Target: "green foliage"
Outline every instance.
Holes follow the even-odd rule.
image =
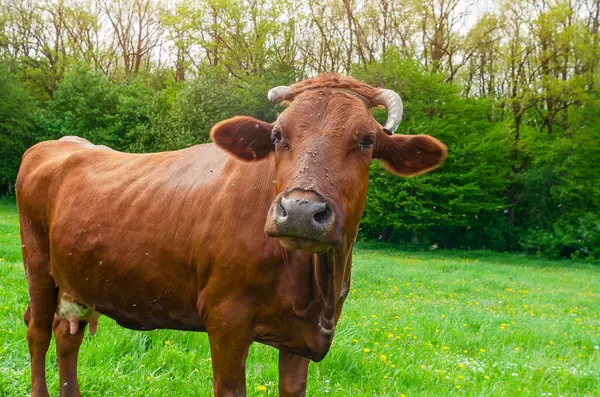
[[[35,142],[33,134],[33,116],[35,108],[35,103],[26,90],[21,87],[5,65],[0,64],[0,160],[0,194],[4,187],[11,191],[22,156],[26,149]]]
[[[58,86],[53,98],[46,109],[38,112],[38,123],[43,130],[42,139],[55,139],[67,135],[74,135],[83,137],[97,144],[103,144],[119,150],[126,150],[132,145],[138,132],[148,121],[149,114],[148,101],[153,95],[152,91],[145,85],[138,81],[117,84],[111,81],[104,75],[93,71],[86,67],[80,67],[67,74],[64,79]]]
[[[402,61],[393,50],[380,62],[371,64],[363,71],[355,73],[373,84],[385,81],[386,88],[394,89],[402,95],[406,111],[397,134],[429,134],[438,138],[448,146],[448,158],[441,168],[425,175],[403,179],[390,174],[377,164],[372,166],[368,202],[362,226],[368,237],[380,237],[397,242],[408,242],[421,247],[435,244],[440,247],[457,247],[470,248],[483,246],[496,249],[510,249],[515,245],[514,237],[509,235],[504,214],[510,151],[508,141],[510,135],[504,123],[490,123],[486,116],[489,111],[489,103],[484,100],[467,100],[460,97],[458,87],[443,82],[443,76],[436,74],[425,74],[412,61]]]

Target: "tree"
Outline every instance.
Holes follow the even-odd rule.
[[[7,191],[14,194],[14,185],[22,154],[35,140],[33,125],[33,115],[35,107],[35,103],[28,93],[21,87],[16,79],[5,65],[0,64],[0,159],[0,191]]]

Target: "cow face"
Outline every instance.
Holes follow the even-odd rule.
[[[345,91],[324,89],[307,91],[296,96],[286,110],[271,124],[248,117],[236,117],[220,122],[212,128],[211,137],[216,144],[237,158],[246,161],[256,161],[270,157],[275,163],[276,196],[266,217],[265,231],[267,235],[278,238],[284,248],[318,253],[340,245],[345,237],[354,240],[366,202],[369,164],[374,157],[382,160],[391,172],[403,176],[417,175],[437,167],[445,158],[446,148],[442,143],[428,135],[387,135],[371,114],[361,99]]]

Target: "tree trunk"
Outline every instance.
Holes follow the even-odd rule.
[[[381,241],[384,242],[389,242],[393,228],[390,226],[386,226],[382,229],[381,236]]]

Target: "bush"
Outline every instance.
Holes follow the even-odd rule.
[[[0,160],[0,194],[4,192],[13,193],[14,184],[22,155],[29,146],[35,143],[33,124],[33,119],[35,103],[26,90],[21,87],[16,79],[5,65],[0,64]]]

